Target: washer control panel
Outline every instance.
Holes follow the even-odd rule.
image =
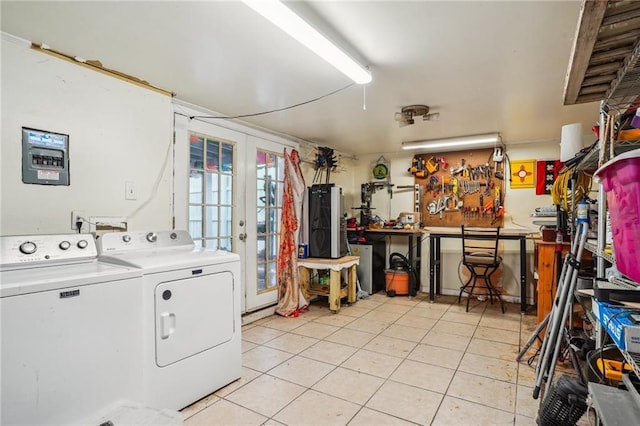
[[[97,247],[92,234],[62,234],[60,235],[0,236],[0,253],[2,266],[13,265],[35,265],[43,263],[89,259],[97,257]]]
[[[105,233],[98,241],[98,249],[101,254],[110,253],[117,253],[144,249],[148,250],[153,249],[157,249],[181,247],[193,247],[195,246],[192,238],[188,232],[183,230],[169,230],[167,231],[116,232],[110,233]]]

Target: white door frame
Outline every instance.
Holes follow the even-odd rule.
[[[174,162],[173,193],[174,227],[178,229],[188,229],[189,179],[189,133],[194,132],[225,140],[235,144],[234,183],[235,187],[233,217],[234,222],[233,251],[240,255],[243,273],[242,280],[242,314],[247,313],[277,302],[277,291],[272,299],[260,298],[251,305],[247,305],[248,293],[257,290],[257,272],[255,254],[257,228],[255,215],[256,193],[256,152],[258,148],[282,153],[284,148],[299,150],[299,143],[236,123],[224,120],[219,123],[213,123],[209,120],[190,119],[189,117],[206,115],[213,116],[221,115],[174,100]],[[249,246],[253,249],[253,255],[248,257],[250,251]],[[240,239],[242,234],[246,234],[246,239]],[[250,218],[248,212],[252,212]]]

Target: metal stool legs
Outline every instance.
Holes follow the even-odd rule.
[[[474,294],[474,292],[478,278],[485,280],[485,286],[487,290],[490,302],[492,305],[494,302],[494,297],[500,302],[502,314],[505,312],[504,306],[500,291],[493,287],[491,280],[491,276],[496,272],[499,266],[491,265],[477,265],[471,266],[467,264],[464,264],[469,271],[471,275],[469,279],[460,289],[458,300],[459,304],[463,293],[467,293],[468,295],[466,303],[466,312],[468,312],[470,299]],[[482,274],[477,272],[476,268],[483,268]],[[469,289],[469,284],[472,287]]]

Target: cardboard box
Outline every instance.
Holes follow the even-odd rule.
[[[421,214],[418,212],[401,212],[399,216],[400,220],[400,221],[403,225],[407,224],[411,224],[420,223],[421,221]]]
[[[593,300],[592,312],[600,323],[607,331],[618,347],[629,352],[640,353],[640,325],[635,324],[628,318],[628,314],[636,312],[627,308]]]

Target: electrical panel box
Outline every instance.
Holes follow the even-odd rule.
[[[62,185],[66,186],[70,185],[69,166],[69,135],[22,127],[22,183],[50,185]]]

